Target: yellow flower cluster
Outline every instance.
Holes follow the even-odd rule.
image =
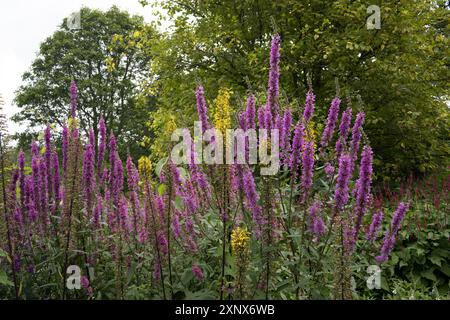
[[[165,130],[168,135],[171,136],[174,130],[175,131],[177,127],[177,125],[174,116],[170,116],[169,120],[166,122],[165,126]]]
[[[305,131],[305,141],[309,142],[313,141],[314,143],[314,148],[316,148],[316,135],[317,135],[314,122],[313,121],[309,121],[307,124],[307,127]]]
[[[215,105],[216,107],[214,115],[214,125],[216,129],[221,131],[222,134],[225,134],[226,130],[227,129],[231,128],[231,109],[229,100],[232,92],[227,88],[221,88],[215,101]]]
[[[231,240],[232,252],[236,255],[241,255],[242,253],[246,253],[248,249],[250,238],[250,234],[246,228],[236,227],[232,232],[231,236]]]
[[[150,178],[151,176],[152,168],[152,164],[150,159],[148,158],[150,157],[142,156],[138,161],[138,167],[140,175],[146,178]]]

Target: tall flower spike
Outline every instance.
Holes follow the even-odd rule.
[[[66,125],[63,126],[62,135],[62,162],[63,172],[66,172],[67,168],[68,151],[69,143],[69,133],[68,129]]]
[[[106,142],[107,138],[106,134],[106,127],[105,122],[103,118],[101,118],[99,122],[99,131],[100,139],[98,149],[97,168],[97,172],[99,176],[99,178],[102,173],[102,166],[105,154],[106,146]]]
[[[304,125],[299,121],[295,127],[294,132],[294,136],[292,146],[292,150],[290,158],[289,166],[291,170],[292,178],[293,179],[297,178],[297,173],[298,167],[300,163],[301,155],[304,143]]]
[[[327,146],[334,132],[335,127],[339,112],[340,102],[342,101],[337,97],[332,100],[331,105],[328,112],[328,116],[325,128],[322,135],[321,142],[321,147],[324,148]]]
[[[84,192],[87,209],[88,213],[90,213],[92,208],[92,200],[93,202],[92,196],[94,192],[96,180],[95,179],[95,163],[94,148],[92,144],[88,144],[84,153],[83,166],[83,178]]]
[[[374,214],[372,218],[372,221],[366,234],[366,239],[370,242],[372,242],[376,240],[379,230],[380,230],[383,218],[384,215],[383,210],[380,210]]]
[[[22,210],[24,209],[25,205],[25,156],[24,151],[20,150],[18,157],[19,180],[20,196],[20,201]]]
[[[245,113],[246,117],[246,129],[255,129],[255,121],[256,111],[255,106],[256,100],[254,95],[250,94],[247,99],[246,109]]]
[[[340,132],[338,139],[336,143],[336,148],[337,156],[339,157],[343,150],[343,146],[346,142],[347,139],[350,126],[352,114],[352,110],[351,108],[347,108],[342,115],[341,120],[339,127],[339,134]]]
[[[253,219],[257,226],[260,226],[264,224],[264,219],[262,215],[262,209],[258,203],[259,199],[259,196],[257,192],[252,171],[248,167],[244,169],[243,176],[243,184],[245,195],[245,205],[248,210],[252,213]]]
[[[53,190],[55,202],[55,207],[57,207],[58,206],[61,199],[60,184],[59,162],[57,151],[52,152],[52,162],[51,164],[53,172]]]
[[[71,118],[76,118],[77,107],[77,103],[78,91],[77,86],[75,81],[71,81],[70,88],[70,92]]]
[[[51,160],[52,155],[51,140],[51,133],[50,126],[47,126],[45,130],[44,131],[45,151],[44,156],[46,165],[47,173],[46,172],[47,180],[47,185],[48,189],[47,192],[50,198],[53,190],[52,185]]]
[[[338,175],[336,183],[334,199],[335,205],[335,211],[333,216],[337,214],[338,212],[342,211],[349,198],[349,190],[348,185],[351,175],[351,165],[352,161],[351,157],[347,154],[342,154],[339,160],[339,164]]]
[[[209,120],[208,118],[206,101],[204,95],[204,90],[202,86],[199,86],[196,91],[196,101],[199,118],[202,124],[202,132],[204,132],[208,129],[210,128]]]
[[[409,207],[408,204],[401,202],[398,206],[393,216],[390,228],[386,233],[381,249],[380,255],[375,258],[379,263],[381,263],[387,260],[390,254],[394,247],[396,240],[396,236],[400,227],[401,223],[402,222]]]
[[[314,158],[314,142],[312,141],[306,143],[302,158],[302,168],[301,185],[303,189],[304,195],[305,197],[312,186],[313,182]]]
[[[362,132],[361,132],[365,114],[363,112],[359,112],[356,117],[356,119],[352,130],[351,151],[354,160],[356,160],[359,149]]]
[[[356,215],[355,236],[355,241],[358,234],[362,221],[363,214],[365,213],[371,190],[372,176],[372,164],[373,154],[372,150],[369,146],[365,146],[362,152],[361,159],[359,178],[356,184],[357,188],[356,195],[356,204],[355,211]]]
[[[313,89],[310,89],[307,94],[305,104],[303,116],[303,120],[305,124],[306,123],[313,117],[314,111],[315,96],[312,90]]]
[[[279,94],[279,81],[280,73],[279,69],[280,55],[280,47],[281,39],[279,35],[275,35],[272,40],[271,46],[270,57],[270,67],[268,84],[267,103],[268,109],[274,117],[278,115],[279,109],[277,101]]]

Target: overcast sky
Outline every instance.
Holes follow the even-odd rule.
[[[54,33],[64,18],[77,11],[83,6],[105,10],[109,9],[112,5],[116,5],[120,8],[128,11],[132,14],[142,15],[147,22],[155,21],[151,6],[142,7],[137,0],[12,0],[0,0],[0,92],[5,102],[4,111],[8,118],[18,111],[17,107],[12,104],[14,93],[21,84],[21,75],[29,68],[39,49],[40,43]],[[21,129],[14,122],[8,121],[10,134]]]

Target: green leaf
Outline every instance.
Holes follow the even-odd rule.
[[[160,184],[158,187],[158,193],[161,197],[163,195],[167,187],[165,184]]]

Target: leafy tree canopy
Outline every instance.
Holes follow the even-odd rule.
[[[151,95],[139,95],[142,90],[140,86],[141,81],[150,77],[148,65],[152,57],[142,53],[138,46],[124,42],[124,37],[131,35],[139,37],[137,30],[145,29],[147,37],[156,33],[153,28],[144,25],[143,18],[139,16],[131,16],[115,7],[105,12],[85,8],[81,8],[81,30],[69,30],[65,19],[57,31],[42,43],[38,54],[29,71],[23,75],[24,83],[17,92],[15,101],[21,110],[12,120],[19,122],[27,121],[30,129],[51,123],[62,126],[69,114],[69,88],[71,80],[76,80],[79,90],[78,117],[80,121],[80,127],[85,131],[90,127],[94,128],[97,137],[98,122],[103,116],[107,125],[121,141],[120,145],[128,145],[129,151],[134,154],[143,152],[137,142],[143,134],[147,133],[145,122],[154,103]],[[22,142],[30,135],[30,131],[23,133]]]

